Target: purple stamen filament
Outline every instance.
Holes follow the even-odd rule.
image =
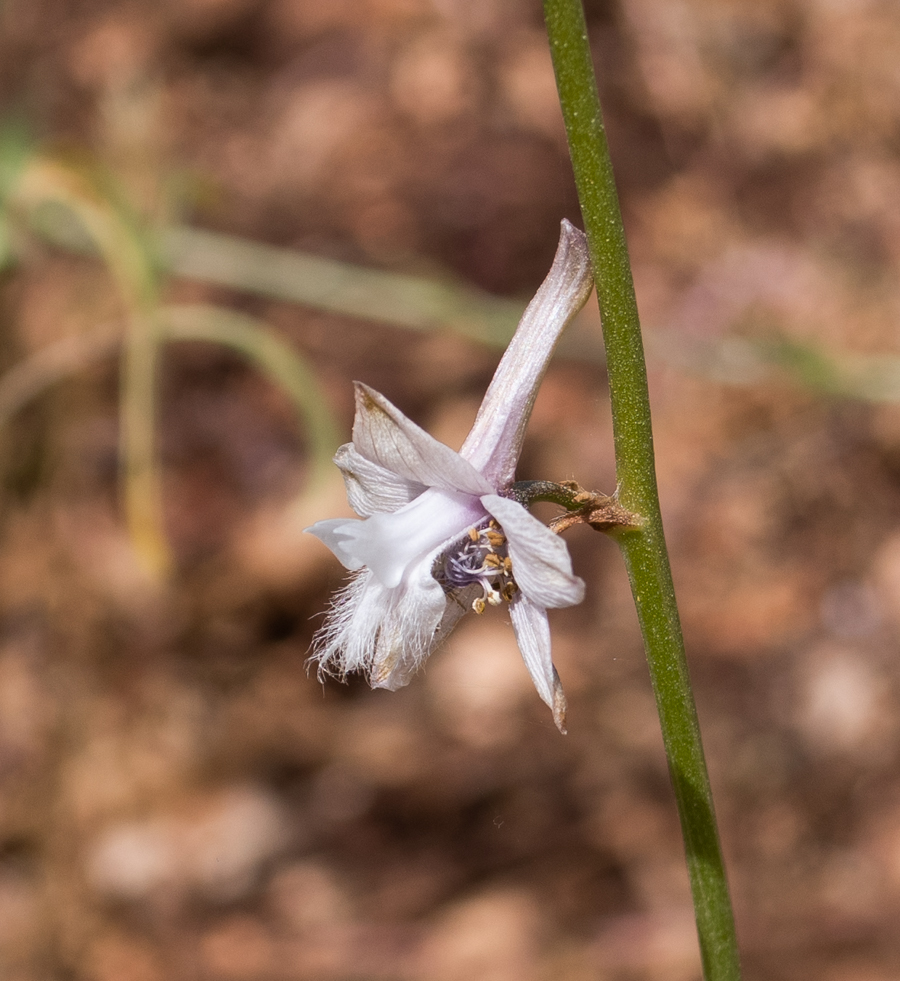
[[[483,613],[487,605],[497,606],[503,601],[511,601],[518,588],[512,575],[512,564],[507,552],[505,536],[496,521],[492,519],[485,526],[471,528],[464,539],[456,546],[457,550],[444,556],[443,565],[436,570],[436,577],[448,592],[460,590],[477,583],[482,587],[483,593],[472,602],[472,609],[479,614]]]

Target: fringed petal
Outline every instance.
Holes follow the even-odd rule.
[[[398,689],[406,684],[464,611],[446,595],[440,586],[427,572],[434,557],[427,557],[416,569],[409,582],[398,588],[384,587],[368,568],[361,570],[333,600],[324,625],[316,636],[311,660],[318,662],[320,674],[331,674],[341,678],[354,671],[362,671],[373,688]]]

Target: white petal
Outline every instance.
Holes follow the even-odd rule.
[[[473,428],[459,453],[496,487],[506,487],[513,479],[526,427],[541,381],[562,331],[588,299],[592,286],[591,265],[585,236],[564,220],[558,249],[550,272],[526,310],[514,336],[501,360],[486,394]]]
[[[481,498],[482,505],[499,522],[507,539],[509,556],[512,562],[512,574],[521,592],[540,607],[554,608],[576,605],[584,599],[585,583],[573,574],[570,555],[564,541],[552,532],[516,501],[494,495],[487,495]]]
[[[566,701],[558,675],[552,662],[550,633],[547,615],[544,609],[534,604],[525,595],[517,594],[510,605],[510,613],[519,648],[539,695],[552,710],[555,722],[561,733],[565,733]]]
[[[364,524],[361,520],[350,518],[339,518],[322,520],[303,530],[317,537],[330,549],[346,568],[352,571],[360,569],[365,563],[357,556],[352,547],[352,541],[356,533],[353,527]]]
[[[323,541],[349,570],[367,566],[384,586],[396,587],[422,557],[465,535],[466,531],[487,517],[478,497],[430,488],[408,505],[393,513],[372,515],[364,520],[340,519],[319,522],[308,530]]]
[[[389,592],[372,575],[369,569],[362,569],[346,586],[333,597],[325,622],[315,635],[311,660],[319,661],[319,675],[332,674],[342,679],[355,670],[368,670],[373,660],[375,637],[389,604]]]
[[[373,666],[369,673],[369,683],[374,688],[383,688],[393,691],[405,686],[451,629],[465,610],[460,611],[458,605],[446,595],[441,587],[430,575],[433,555],[422,564],[419,574],[398,590],[393,591],[390,611],[378,627]]]
[[[364,671],[371,686],[394,690],[406,684],[446,633],[459,616],[457,609],[430,574],[431,556],[423,560],[408,582],[397,588],[386,588],[369,569],[363,569],[334,600],[325,623],[315,638],[313,659],[319,662],[319,671],[343,677],[355,670]]]
[[[435,439],[405,416],[382,395],[360,382],[355,382],[356,412],[353,430],[353,443],[357,451],[372,462],[404,479],[429,486],[475,494],[489,493],[494,488],[477,471],[474,467],[453,450]]]
[[[369,460],[357,451],[351,442],[340,447],[334,457],[334,461],[341,471],[344,478],[348,501],[355,512],[364,518],[372,514],[396,511],[409,503],[426,489],[425,485],[402,477]]]

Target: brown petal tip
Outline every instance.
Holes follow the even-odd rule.
[[[567,734],[566,722],[567,704],[566,698],[558,675],[554,667],[553,705],[552,708],[554,721],[560,733],[564,735]]]

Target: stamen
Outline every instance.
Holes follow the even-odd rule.
[[[512,561],[506,552],[506,537],[495,520],[491,518],[486,525],[476,526],[468,530],[464,538],[436,562],[433,574],[448,593],[453,594],[475,584],[481,585],[482,594],[472,601],[472,609],[478,614],[482,614],[488,605],[497,606],[512,600],[518,590],[513,575]]]

